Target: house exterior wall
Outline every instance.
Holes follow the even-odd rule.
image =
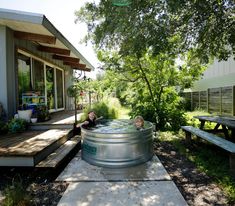
[[[233,58],[232,57],[227,60],[229,61],[224,61],[218,62],[218,60],[215,60],[213,64],[209,66],[209,68],[204,72],[203,77],[202,79],[196,82],[195,83],[192,89],[192,91],[201,91],[206,90],[209,88],[213,88],[229,86],[235,85],[235,62]]]
[[[7,91],[7,73],[6,69],[7,65],[6,58],[6,43],[7,45],[6,38],[6,27],[2,26],[0,26],[0,46],[1,44],[0,51],[0,80],[1,84],[0,95],[0,102],[5,110],[8,110]]]
[[[63,65],[63,61],[53,59],[52,54],[43,52],[37,50],[37,45],[32,42],[24,40],[16,39],[14,38],[13,31],[9,28],[5,26],[0,26],[0,76],[1,87],[0,92],[0,103],[2,104],[6,114],[6,119],[13,117],[17,110],[18,96],[17,86],[18,84],[17,79],[18,81],[17,74],[17,49],[20,49],[39,58],[56,66],[59,68],[64,70],[64,100],[66,109],[72,109],[73,105],[72,99],[68,97],[66,91],[68,87],[72,84],[73,71],[69,66]]]
[[[65,94],[66,100],[65,98],[66,105],[66,109],[69,110],[73,110],[75,106],[74,107],[74,102],[73,98],[68,97],[67,92],[67,88],[74,83],[73,82],[73,81],[71,77],[73,76],[73,71],[71,68],[69,71],[68,69],[65,73]]]
[[[4,26],[0,26],[0,46],[1,44],[0,51],[0,80],[1,84],[0,95],[0,101],[8,117],[8,115],[12,116],[14,114],[16,106],[15,91],[15,84],[16,86],[15,80],[14,59],[14,49],[13,38],[13,34],[11,30]]]
[[[37,45],[36,45],[31,42],[23,40],[15,39],[15,46],[20,49],[24,50],[29,53],[41,59],[59,67],[60,68],[64,70],[64,89],[65,109],[71,109],[74,107],[72,101],[73,103],[73,100],[69,97],[67,95],[67,89],[72,83],[73,71],[69,66],[63,65],[63,62],[59,60],[53,59],[52,56],[54,54],[42,52],[37,50]],[[72,103],[72,106],[71,104]]]
[[[205,71],[202,79],[194,83],[194,86],[192,87],[190,92],[186,92],[184,95],[188,102],[190,101],[191,105],[191,110],[199,108],[205,110],[210,113],[213,113],[223,115],[230,115],[235,116],[235,62],[233,58],[230,58],[226,61],[218,62],[216,59],[213,64]]]

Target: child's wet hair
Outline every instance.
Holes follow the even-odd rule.
[[[136,116],[134,120],[137,121],[138,120],[142,120],[140,121],[144,122],[144,118],[141,116]]]

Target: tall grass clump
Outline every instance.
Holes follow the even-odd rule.
[[[32,201],[31,202],[31,198],[23,184],[22,180],[19,178],[15,179],[13,179],[12,184],[7,186],[6,187],[3,192],[3,194],[5,197],[2,203],[2,206],[30,206],[34,205]]]
[[[81,119],[82,121],[86,119],[87,117],[88,112],[92,110],[96,112],[97,117],[103,116],[104,119],[115,119],[119,118],[119,112],[121,109],[121,105],[118,99],[116,98],[110,98],[105,100],[104,100],[100,102],[93,104],[90,109],[90,107],[84,109],[83,111],[84,115],[82,115]]]

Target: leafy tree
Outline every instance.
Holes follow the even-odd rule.
[[[176,119],[182,117],[182,111],[181,100],[178,96],[179,90],[192,86],[193,81],[197,80],[204,68],[203,63],[207,63],[211,57],[216,57],[221,60],[225,60],[234,54],[234,10],[235,6],[233,0],[223,0],[219,1],[211,0],[204,1],[200,0],[193,1],[175,0],[152,0],[150,1],[132,0],[130,4],[121,7],[113,5],[112,1],[101,0],[98,4],[92,3],[88,3],[76,13],[77,20],[85,22],[88,27],[88,34],[85,40],[91,39],[100,51],[98,56],[101,61],[105,62],[104,69],[113,70],[116,75],[114,79],[118,77],[120,82],[124,82],[128,89],[129,96],[125,96],[127,101],[131,103],[133,110],[132,115],[139,113],[143,113],[146,118],[157,123],[158,128],[175,127],[179,126],[181,120],[177,121]],[[176,63],[176,58],[181,58],[184,63],[179,68]],[[124,93],[120,93],[122,97]]]
[[[89,85],[87,85],[89,84],[85,81],[80,80],[80,81],[75,78],[74,80],[74,84],[69,86],[67,89],[67,95],[70,97],[74,98],[74,102],[75,108],[74,107],[75,115],[75,126],[77,123],[77,103],[79,102],[77,102],[80,98],[80,93],[86,89],[87,89]]]
[[[94,3],[87,3],[80,10],[76,12],[77,17],[77,21],[81,21],[86,23],[88,27],[88,35],[85,40],[91,39],[100,48],[114,48],[119,51],[121,55],[136,54],[140,56],[151,48],[154,55],[167,52],[176,54],[187,51],[193,48],[197,49],[197,53],[201,60],[208,61],[210,56],[214,56],[221,60],[225,60],[229,57],[234,55],[235,43],[235,20],[234,16],[235,6],[234,0],[197,0],[193,1],[177,0],[153,0],[149,1],[135,0],[130,0],[131,4],[127,6],[115,6],[111,0],[101,0],[98,4]],[[178,42],[171,40],[177,37]]]
[[[184,64],[178,67],[173,57],[169,57],[169,55],[164,54],[160,54],[154,57],[151,54],[147,53],[142,57],[140,58],[134,55],[121,58],[115,51],[112,55],[106,52],[100,53],[100,57],[105,63],[106,61],[105,68],[109,71],[115,72],[115,78],[112,78],[112,86],[113,81],[120,83],[118,85],[125,84],[128,95],[125,96],[127,102],[131,105],[132,109],[131,115],[134,116],[141,114],[148,120],[156,123],[158,128],[162,129],[166,128],[171,129],[178,129],[183,122],[183,108],[181,104],[181,99],[178,95],[179,91],[191,86],[193,81],[198,79],[201,73],[205,67],[201,66],[196,58],[192,57],[193,52],[191,52],[184,58]]]

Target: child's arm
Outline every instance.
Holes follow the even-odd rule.
[[[101,116],[97,118],[95,119],[97,120],[103,119],[103,116]]]

